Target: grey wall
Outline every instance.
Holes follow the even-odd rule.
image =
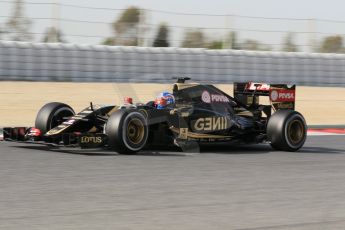
[[[195,81],[199,81],[215,83],[230,83],[234,81],[255,81],[275,83],[296,83],[300,85],[345,86],[345,55],[339,54],[321,54],[245,51],[171,48],[116,47],[63,44],[48,44],[0,41],[0,80],[52,81],[103,82],[171,82],[171,77],[182,76],[189,76]]]

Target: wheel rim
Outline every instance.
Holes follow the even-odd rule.
[[[301,120],[294,120],[289,124],[288,129],[288,137],[290,141],[293,145],[299,144],[302,140],[303,141],[305,133],[305,128]]]
[[[129,122],[127,126],[127,139],[133,144],[138,144],[143,141],[145,134],[145,129],[144,125],[140,119],[135,118],[130,121]]]

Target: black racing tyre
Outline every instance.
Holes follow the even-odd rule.
[[[35,127],[39,129],[42,133],[46,133],[47,132],[53,128],[61,124],[64,120],[64,118],[72,116],[75,114],[74,110],[68,105],[63,103],[57,102],[52,102],[43,106],[39,111],[36,117],[35,123]]]
[[[267,126],[267,133],[268,141],[270,141],[272,147],[277,150],[290,151],[296,151],[301,148],[304,144],[306,140],[307,132],[307,126],[304,117],[298,112],[291,110],[279,110],[272,115],[269,120]]]
[[[142,113],[136,110],[118,110],[111,115],[108,120],[106,124],[105,131],[108,137],[109,146],[117,152],[121,154],[135,154],[143,148],[144,148],[147,142],[149,132],[146,118]]]

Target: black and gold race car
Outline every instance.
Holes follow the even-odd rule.
[[[145,148],[147,149],[159,146],[177,146],[185,150],[190,146],[217,143],[241,143],[245,144],[260,143],[269,143],[275,150],[296,151],[302,147],[306,139],[307,126],[304,117],[294,110],[295,106],[295,87],[282,84],[246,83],[234,83],[234,97],[231,96],[212,85],[185,82],[190,78],[180,78],[173,85],[172,93],[175,99],[175,103],[163,109],[157,109],[152,101],[145,104],[131,104],[103,106],[90,104],[87,108],[76,114],[72,108],[64,103],[52,102],[45,105],[41,108],[37,115],[34,128],[21,127],[11,128],[4,128],[4,140],[13,141],[20,141],[58,146],[77,146],[83,148],[110,148],[122,154],[133,154]],[[268,97],[266,105],[260,103],[260,97]]]

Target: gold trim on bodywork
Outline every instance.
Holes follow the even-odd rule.
[[[191,132],[187,132],[187,137],[194,138],[207,138],[218,139],[231,138],[232,136],[217,135],[207,134],[195,133]],[[170,127],[171,130],[179,135],[180,135],[180,129],[174,127]]]
[[[182,90],[188,88],[194,87],[199,85],[201,84],[195,83],[175,83],[174,86],[174,88],[177,88],[177,90]]]
[[[240,116],[249,117],[254,117],[253,113],[249,111],[245,110],[244,111],[236,112],[236,115]]]
[[[188,128],[180,128],[179,132],[179,136],[177,136],[181,139],[188,139]]]
[[[116,111],[120,109],[120,106],[114,106],[114,108],[110,110],[107,114],[109,116]]]
[[[88,133],[97,132],[98,131],[97,127],[93,126],[88,132]]]
[[[62,132],[69,127],[70,127],[69,125],[64,127],[60,127],[62,126],[60,125],[56,127],[47,132],[47,133],[45,134],[49,136],[58,134]],[[57,128],[61,128],[62,129],[60,129]],[[55,129],[59,129],[58,130],[57,130]]]

